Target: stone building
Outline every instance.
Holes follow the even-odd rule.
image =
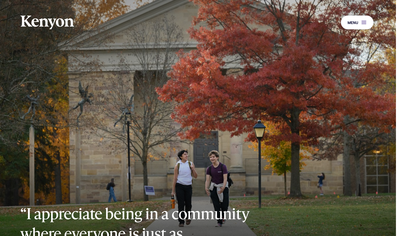
[[[197,7],[186,0],[157,0],[105,23],[96,30],[85,33],[71,42],[65,50],[68,54],[70,87],[70,108],[74,107],[81,99],[78,93],[78,82],[82,81],[83,87],[89,85],[89,92],[93,93],[94,100],[92,105],[85,105],[84,112],[80,118],[80,128],[70,128],[70,195],[71,203],[103,202],[108,200],[108,192],[105,188],[111,177],[115,179],[116,186],[115,191],[117,199],[124,201],[128,199],[128,162],[126,145],[120,141],[103,137],[93,124],[95,119],[101,119],[112,126],[115,120],[105,116],[103,111],[110,106],[105,96],[114,85],[111,81],[115,76],[116,71],[122,72],[117,62],[122,55],[132,69],[124,72],[120,80],[130,80],[134,75],[138,63],[129,52],[133,48],[126,48],[124,43],[127,39],[127,31],[133,26],[147,22],[154,22],[166,15],[173,16],[176,24],[183,30],[186,43],[181,47],[186,51],[196,49],[196,42],[190,39],[187,30],[191,25],[192,18],[197,14]],[[196,166],[199,177],[193,182],[194,190],[194,195],[204,196],[205,168],[210,164],[207,154],[210,150],[216,149],[221,153],[220,161],[227,165],[234,183],[230,191],[232,196],[254,195],[258,194],[258,152],[249,147],[250,143],[245,142],[246,135],[231,137],[230,133],[226,132],[214,131],[211,135],[197,139],[193,143],[181,142],[174,142],[159,148],[160,152],[154,152],[148,162],[149,178],[149,185],[155,188],[156,197],[170,195],[174,166],[177,160],[176,152],[186,148],[189,152],[189,160],[193,161]],[[343,190],[343,164],[342,157],[338,156],[336,160],[305,160],[306,165],[301,174],[301,189],[304,194],[317,194],[317,175],[323,171],[326,175],[324,190],[328,195],[334,193],[341,194]],[[143,171],[140,161],[135,157],[131,155],[130,160],[132,178],[131,182],[132,200],[141,200],[143,195]],[[262,194],[284,194],[284,185],[283,176],[273,175],[271,170],[262,170]],[[70,113],[70,120],[75,122],[77,113]],[[135,98],[134,103],[135,108],[140,106],[141,102]],[[267,165],[266,161],[262,159],[262,165]],[[290,186],[290,172],[287,185]]]

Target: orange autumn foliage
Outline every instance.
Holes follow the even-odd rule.
[[[69,104],[68,103],[68,90],[67,61],[65,57],[61,57],[57,58],[57,66],[54,71],[56,78],[45,85],[48,92],[46,99],[42,99],[41,109],[37,109],[35,116],[38,120],[42,121],[41,132],[48,135],[46,144],[40,143],[37,136],[35,138],[35,149],[41,148],[52,160],[50,161],[56,164],[58,163],[57,156],[59,152],[60,157],[62,202],[65,203],[69,203],[69,130],[67,121]],[[50,205],[51,204],[56,204],[55,181],[54,170],[50,173],[46,173],[46,181],[52,190],[49,195],[39,191],[38,188],[39,183],[35,179],[35,200],[39,199],[38,204]],[[23,198],[29,201],[29,177],[23,180],[23,187],[24,191]],[[43,107],[51,108],[51,110],[43,110]],[[40,169],[36,169],[35,172],[44,171]]]
[[[84,29],[92,29],[107,21],[126,13],[130,8],[125,4],[124,0],[74,0],[74,7],[76,14],[75,21],[77,25],[83,26]],[[138,0],[139,4],[142,0]]]

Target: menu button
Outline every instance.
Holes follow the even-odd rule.
[[[370,16],[366,16],[365,15],[361,16],[346,16],[342,18],[341,23],[342,27],[346,29],[357,29],[355,30],[364,29],[370,29],[373,25],[373,20]]]

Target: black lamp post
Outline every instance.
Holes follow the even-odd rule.
[[[131,197],[131,176],[130,159],[130,134],[129,130],[130,126],[130,122],[127,118],[126,116],[132,114],[129,111],[125,113],[125,119],[127,124],[127,139],[128,157],[128,177],[129,195],[129,200],[126,201],[128,202],[132,202]]]
[[[266,128],[261,122],[261,120],[258,120],[257,124],[253,127],[257,138],[258,140],[258,148],[259,152],[258,163],[258,185],[259,203],[259,208],[261,208],[261,139],[263,138],[265,129]]]

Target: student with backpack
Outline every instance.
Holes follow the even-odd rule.
[[[109,197],[108,202],[111,202],[111,199],[113,199],[115,203],[117,201],[115,196],[114,189],[115,185],[114,180],[114,178],[112,178],[110,184],[109,182],[106,188],[106,190],[109,190]]]
[[[223,221],[224,223],[223,216],[224,212],[228,211],[229,201],[229,195],[228,176],[228,172],[227,167],[223,164],[219,162],[219,154],[217,150],[212,150],[208,155],[212,164],[208,167],[206,171],[206,175],[205,190],[208,196],[210,196],[214,207],[214,211],[218,212],[217,217],[218,218],[216,227],[222,227]]]
[[[183,150],[178,153],[179,160],[176,164],[174,170],[174,176],[171,195],[175,195],[178,202],[178,205],[179,227],[183,227],[186,219],[186,224],[189,225],[191,221],[189,214],[191,210],[192,206],[192,177],[197,178],[197,173],[193,162],[188,161],[188,154],[187,150]],[[186,212],[186,214],[181,214],[182,210]],[[183,217],[186,216],[186,218]]]

